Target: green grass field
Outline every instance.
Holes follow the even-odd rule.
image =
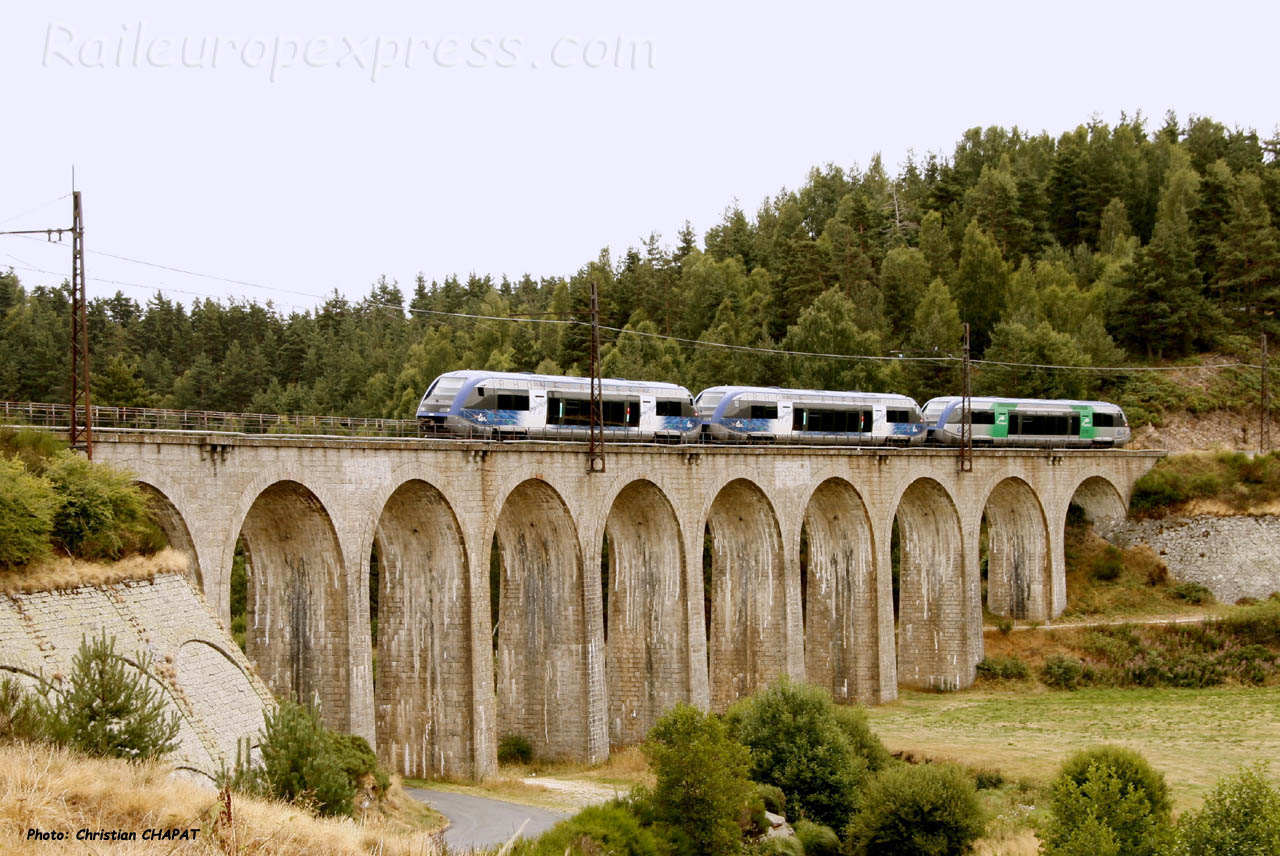
[[[867,710],[872,727],[891,750],[1000,770],[1007,776],[1047,784],[1062,761],[1074,751],[1101,743],[1112,743],[1138,750],[1167,777],[1179,809],[1197,806],[1218,779],[1253,761],[1280,758],[1280,688],[1218,688],[1204,689],[1085,689],[1072,692],[1043,690],[936,693],[904,692],[897,702]]]

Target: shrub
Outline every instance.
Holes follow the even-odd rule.
[[[566,853],[587,854],[594,856],[658,856],[659,848],[652,833],[642,827],[634,815],[622,804],[616,801],[608,804],[588,807],[566,820],[560,822],[534,841],[521,840],[512,851],[512,856],[562,856]]]
[[[1101,581],[1113,581],[1119,578],[1124,569],[1123,555],[1120,550],[1113,545],[1108,544],[1099,556],[1094,559],[1090,566],[1089,571],[1091,578]]]
[[[761,839],[749,846],[746,851],[747,856],[807,856],[802,843],[795,836],[775,836]]]
[[[84,638],[74,659],[67,687],[54,704],[50,713],[49,732],[54,741],[91,755],[138,760],[162,757],[176,749],[180,721],[176,712],[166,712],[164,693],[149,677],[150,659],[143,654],[136,667],[115,652],[115,639],[104,634],[91,640]]]
[[[1260,764],[1218,782],[1199,811],[1186,812],[1180,819],[1176,834],[1177,842],[1173,852],[1179,856],[1203,856],[1214,854],[1280,854],[1280,792],[1268,782],[1265,765]]]
[[[756,783],[755,792],[761,799],[766,810],[777,815],[786,816],[786,804],[785,795],[781,789],[773,785]]]
[[[751,787],[747,777],[749,757],[746,749],[731,739],[719,718],[682,703],[662,717],[649,732],[644,751],[657,780],[649,800],[655,820],[672,828],[672,836],[687,846],[687,852],[695,855],[718,856],[734,852],[740,847],[741,833],[737,820],[748,802]]]
[[[833,713],[837,723],[847,738],[854,753],[865,761],[868,771],[875,772],[886,766],[892,758],[889,751],[871,729],[865,709],[861,707],[848,705],[833,705]]]
[[[1239,609],[1210,624],[1243,643],[1276,646],[1280,646],[1280,598],[1273,597],[1259,604]]]
[[[7,677],[0,680],[0,741],[35,741],[45,739],[48,735],[48,709],[40,697],[26,691],[17,680]]]
[[[840,856],[841,852],[840,840],[836,832],[830,828],[804,820],[800,820],[794,826],[796,837],[802,845],[805,856]]]
[[[1089,846],[1105,851],[1104,844],[1114,841],[1113,852],[1136,856],[1157,856],[1168,839],[1171,802],[1163,776],[1156,771],[1137,752],[1113,746],[1101,746],[1076,753],[1064,763],[1053,785],[1052,818],[1043,836],[1046,855],[1086,853]]]
[[[830,697],[819,687],[792,682],[784,677],[753,697],[740,702],[730,711],[729,718],[737,739],[751,751],[751,776],[753,780],[778,786],[786,795],[788,805],[796,817],[806,817],[829,825],[844,824],[853,810],[857,789],[867,776],[867,762],[856,754],[836,718]]]
[[[69,451],[52,458],[45,472],[60,502],[53,518],[52,537],[55,544],[70,554],[90,560],[117,559],[129,552],[154,550],[163,545],[163,537],[149,518],[147,502],[143,494],[126,473],[104,465],[95,464]]]
[[[973,778],[975,786],[978,790],[985,790],[996,789],[1000,787],[1004,784],[1005,779],[1002,773],[998,770],[991,768],[975,768],[970,771]]]
[[[389,777],[385,769],[380,766],[376,756],[366,739],[358,735],[338,733],[332,733],[330,738],[336,759],[353,786],[360,786],[366,777],[372,777],[380,793],[385,793],[390,783]]]
[[[883,770],[871,779],[859,802],[859,810],[846,830],[847,848],[853,856],[946,856],[966,853],[984,829],[983,813],[971,780],[957,768],[945,765],[900,765]]]
[[[976,668],[978,676],[996,680],[1024,680],[1030,677],[1030,669],[1027,664],[1015,656],[988,656],[981,661]]]
[[[1192,582],[1181,582],[1171,587],[1170,594],[1174,597],[1196,605],[1214,603],[1214,598],[1211,591],[1206,587],[1200,584]]]
[[[1008,616],[1000,616],[997,620],[996,626],[998,630],[1003,636],[1007,636],[1012,632],[1014,625],[1013,619]]]
[[[1053,655],[1047,659],[1041,671],[1041,677],[1046,685],[1059,689],[1074,690],[1079,686],[1084,675],[1084,666],[1080,660],[1063,655]]]
[[[262,766],[247,775],[243,763],[236,775],[242,788],[263,793],[278,799],[307,804],[323,815],[350,814],[355,788],[336,753],[333,740],[321,724],[315,710],[285,699],[266,717],[261,740]]]
[[[497,757],[500,764],[529,764],[533,759],[534,754],[532,742],[522,735],[514,734],[508,734],[501,738],[498,746]]]
[[[48,481],[29,473],[19,459],[0,457],[0,568],[21,566],[47,555],[57,501],[52,486]]]

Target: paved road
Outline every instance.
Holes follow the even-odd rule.
[[[522,835],[527,838],[535,838],[568,815],[504,801],[442,791],[408,788],[406,793],[432,806],[446,816],[451,823],[444,835],[445,842],[452,848],[461,849],[487,847],[507,842],[524,823]]]

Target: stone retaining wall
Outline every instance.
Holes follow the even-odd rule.
[[[1223,517],[1208,515],[1180,518],[1114,521],[1098,524],[1096,529],[1101,536],[1121,547],[1147,543],[1166,564],[1175,579],[1203,584],[1223,603],[1233,603],[1241,597],[1266,598],[1271,592],[1280,591],[1280,516],[1241,516]]]
[[[171,760],[177,767],[212,779],[223,765],[233,766],[240,738],[256,739],[273,698],[238,647],[214,617],[202,597],[182,575],[164,573],[150,580],[125,582],[107,586],[0,596],[0,677],[13,677],[29,688],[50,684],[56,692],[64,688],[82,639],[105,633],[116,640],[115,651],[136,666],[145,652],[152,660],[147,675],[162,691],[167,703],[180,717],[180,745]]]

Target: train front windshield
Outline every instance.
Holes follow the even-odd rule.
[[[434,382],[425,395],[419,409],[423,411],[442,412],[450,409],[457,394],[465,383],[465,379],[456,377],[441,377]]]

